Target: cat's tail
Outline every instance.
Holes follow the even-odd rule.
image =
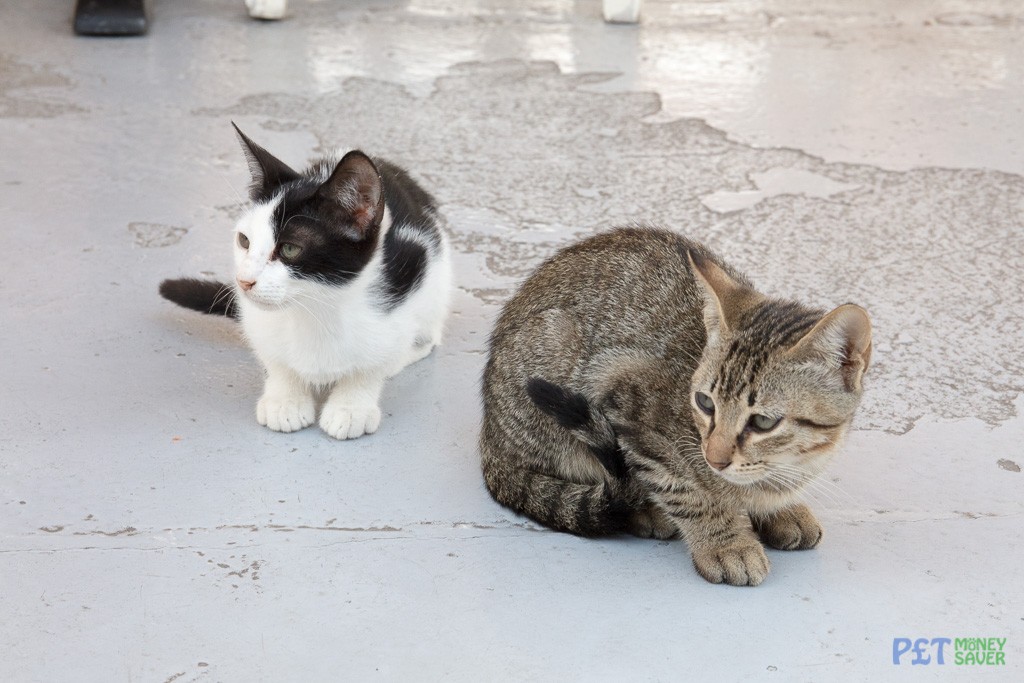
[[[552,529],[587,537],[599,537],[629,531],[632,509],[608,481],[596,483],[579,483],[520,466],[507,457],[495,456],[483,445],[483,473],[486,486],[496,501]]]
[[[621,478],[626,474],[625,461],[614,429],[608,418],[581,394],[538,377],[533,377],[527,381],[526,392],[538,409],[555,419],[557,423],[586,445],[609,473],[616,478]]]
[[[234,290],[229,285],[215,281],[201,280],[189,278],[163,280],[158,290],[162,297],[185,308],[209,314],[221,315],[233,318],[238,318],[238,311],[234,298]]]
[[[523,466],[521,459],[505,452],[501,436],[490,436],[486,419],[481,441],[483,473],[487,488],[498,502],[517,511],[550,528],[588,537],[606,536],[630,530],[634,509],[626,492],[627,486],[621,478],[625,465],[611,423],[581,395],[542,379],[534,378],[527,384],[527,393],[535,404],[586,445],[612,476],[604,477],[602,481],[582,482],[564,478]]]

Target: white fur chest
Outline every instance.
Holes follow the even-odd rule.
[[[414,326],[405,322],[400,312],[386,313],[364,297],[338,297],[336,301],[325,302],[299,296],[291,306],[266,312],[241,298],[241,318],[244,331],[251,346],[264,364],[278,364],[288,367],[307,383],[313,385],[329,385],[362,369],[387,365],[391,360],[400,358],[416,337]]]

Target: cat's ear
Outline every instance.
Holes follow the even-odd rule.
[[[356,150],[347,153],[337,165],[328,180],[317,190],[317,194],[338,208],[359,233],[360,237],[365,236],[372,227],[379,225],[384,213],[384,197],[382,183],[378,170],[373,162],[366,154]]]
[[[689,249],[688,253],[691,269],[697,282],[701,285],[705,297],[704,314],[705,325],[710,343],[714,343],[720,338],[728,335],[735,329],[742,314],[761,301],[764,297],[744,283],[735,279],[713,261],[697,250]]]
[[[872,350],[872,331],[870,319],[865,309],[853,304],[843,304],[826,315],[787,352],[790,356],[800,359],[813,359],[824,363],[830,368],[839,372],[848,391],[860,391],[862,377],[869,364]]]
[[[251,176],[250,195],[254,201],[264,201],[272,197],[278,188],[285,183],[298,179],[300,175],[292,169],[249,138],[232,122],[240,141],[249,166]]]

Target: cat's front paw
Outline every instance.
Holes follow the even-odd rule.
[[[328,434],[337,439],[352,439],[375,432],[379,426],[381,419],[380,409],[375,405],[356,406],[348,405],[334,405],[326,404],[323,409],[319,422],[320,427]]]
[[[814,548],[821,541],[823,529],[807,506],[798,504],[766,516],[750,516],[753,527],[764,543],[775,549],[786,550],[798,550]]]
[[[770,563],[760,543],[750,535],[741,537],[726,545],[691,548],[693,563],[699,574],[711,583],[724,583],[740,586],[757,586],[764,580],[770,570]]]
[[[284,395],[286,396],[264,394],[257,403],[257,421],[262,425],[279,432],[295,432],[312,424],[315,418],[315,404],[310,396]]]

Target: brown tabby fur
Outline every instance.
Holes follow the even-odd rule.
[[[848,303],[828,313],[760,295],[745,278],[699,244],[666,230],[626,227],[564,248],[540,267],[506,305],[494,330],[483,386],[485,412],[480,443],[485,484],[497,501],[552,528],[590,537],[625,532],[656,538],[683,537],[689,546],[696,569],[707,581],[756,586],[766,577],[770,565],[760,541],[779,549],[812,548],[823,532],[809,509],[796,501],[801,488],[820,472],[852,419],[862,391],[861,379],[870,359],[871,328],[864,310]],[[764,433],[754,428],[753,414],[782,420]],[[695,392],[702,392],[715,403],[712,416],[698,406]]]

